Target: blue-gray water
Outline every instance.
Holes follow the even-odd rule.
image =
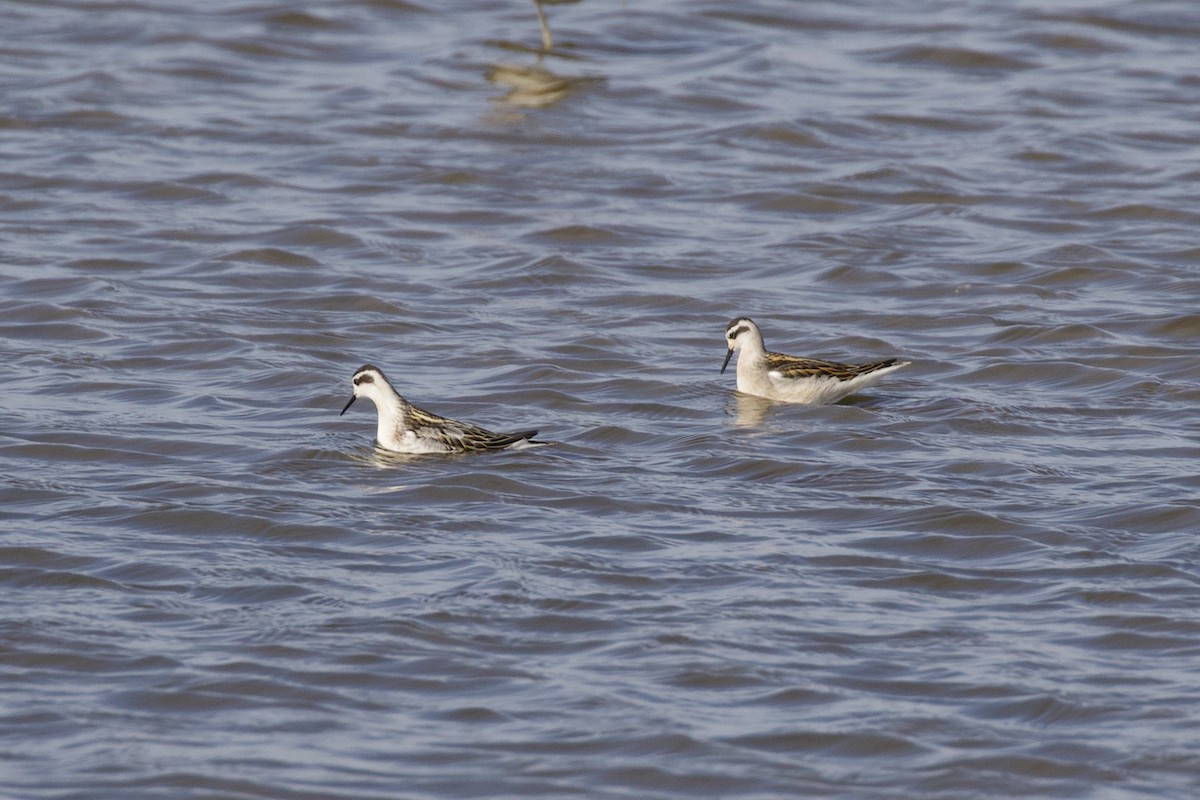
[[[587,2],[547,7],[556,49],[544,57],[532,2],[119,2],[9,2],[0,9],[0,371],[0,796],[15,798],[429,799],[436,798],[1189,798],[1200,784],[1200,422],[1200,202],[1200,10],[1189,0],[1154,2]],[[836,407],[778,406],[739,396],[721,366],[725,322],[753,315],[774,350],[850,360],[903,356],[914,364]],[[339,417],[354,369],[378,363],[414,403],[498,429],[540,428],[552,447],[471,457],[388,458],[374,452],[370,403]]]

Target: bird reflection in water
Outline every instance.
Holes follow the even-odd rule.
[[[730,410],[735,411],[736,423],[739,427],[749,427],[753,428],[760,427],[764,422],[768,412],[776,405],[773,401],[760,397],[736,392],[732,395],[736,403],[736,407]]]

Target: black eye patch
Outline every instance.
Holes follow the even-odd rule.
[[[357,386],[363,383],[373,383],[373,376],[367,374],[355,377],[353,381],[356,386]]]
[[[735,339],[743,333],[747,332],[749,329],[747,326],[743,325],[732,331],[732,333],[727,334],[730,339]]]

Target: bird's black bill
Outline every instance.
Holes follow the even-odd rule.
[[[350,399],[340,413],[339,416],[344,415],[345,411],[349,409],[352,404],[353,404],[357,397],[356,395],[352,395]]]
[[[725,358],[723,365],[721,369],[721,373],[723,374],[727,368],[728,364],[734,353],[734,349],[729,349]]]

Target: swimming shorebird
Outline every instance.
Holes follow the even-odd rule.
[[[539,431],[532,430],[510,433],[496,433],[471,424],[442,417],[425,411],[410,403],[394,389],[381,370],[369,364],[361,367],[352,376],[353,394],[339,416],[347,411],[357,398],[366,397],[374,402],[378,413],[377,442],[383,449],[404,453],[441,453],[498,450],[530,441]]]
[[[783,402],[814,404],[832,403],[869,385],[879,378],[911,363],[896,358],[865,364],[844,364],[812,358],[799,357],[766,351],[760,328],[749,318],[739,317],[727,324],[725,334],[728,350],[721,372],[725,371],[736,350],[741,349],[737,365],[737,389],[741,392]]]

